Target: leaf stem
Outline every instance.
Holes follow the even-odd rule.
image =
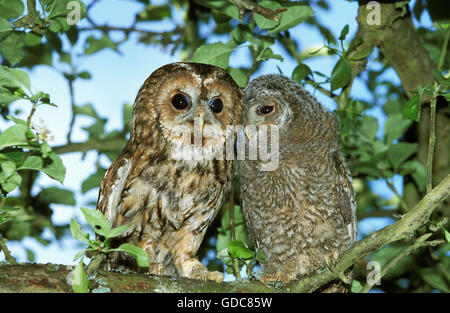
[[[7,242],[6,238],[1,238],[0,241],[0,251],[3,251],[5,258],[5,260],[9,263],[13,265],[17,264],[16,260],[15,259],[11,254],[6,244]]]

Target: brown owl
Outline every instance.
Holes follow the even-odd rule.
[[[151,262],[150,274],[176,275],[196,279],[222,281],[223,273],[210,272],[195,256],[207,228],[215,217],[223,203],[224,196],[231,185],[233,168],[232,161],[225,158],[224,144],[233,133],[227,132],[227,125],[241,124],[243,106],[241,101],[242,93],[239,87],[225,70],[210,65],[194,63],[172,63],[164,66],[154,71],[140,89],[134,103],[129,141],[117,159],[112,163],[101,184],[97,206],[113,227],[126,224],[130,227],[119,239],[111,243],[114,248],[125,242],[137,245],[148,253]],[[129,269],[136,268],[136,264],[124,254],[117,253],[108,260],[108,268],[123,266]]]
[[[257,248],[262,250],[267,258],[267,263],[263,265],[264,276],[262,281],[266,282],[278,280],[288,282],[327,268],[335,262],[339,254],[350,247],[356,241],[355,199],[350,176],[338,143],[338,121],[334,114],[325,109],[322,105],[297,83],[281,75],[264,75],[253,80],[245,89],[243,101],[245,105],[244,121],[247,137],[253,137],[248,130],[251,125],[257,128],[263,126],[267,128],[267,147],[260,147],[263,134],[259,129],[257,149],[266,148],[273,155],[278,154],[278,162],[259,157],[251,159],[247,156],[244,160],[237,162],[241,183],[242,205],[249,232]]]

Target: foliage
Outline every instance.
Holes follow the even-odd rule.
[[[335,112],[341,120],[341,142],[344,153],[351,167],[358,204],[357,215],[362,223],[377,217],[389,217],[391,222],[405,214],[434,185],[448,173],[448,155],[430,155],[428,141],[423,139],[423,128],[427,135],[436,133],[438,143],[445,143],[438,130],[430,132],[427,103],[434,103],[438,113],[448,111],[450,82],[448,48],[449,18],[444,1],[417,0],[412,7],[402,2],[396,6],[398,16],[389,23],[403,19],[419,19],[427,11],[435,23],[432,29],[419,24],[415,32],[435,67],[427,69],[432,78],[416,88],[411,96],[402,84],[387,78],[392,71],[399,71],[386,55],[369,43],[369,35],[350,38],[355,29],[346,24],[336,36],[319,16],[330,9],[330,1],[230,1],[224,0],[166,1],[156,5],[144,0],[133,0],[139,9],[135,13],[133,22],[128,27],[96,23],[92,9],[101,7],[101,1],[38,0],[27,1],[28,7],[20,0],[0,0],[0,110],[3,120],[0,136],[0,234],[10,240],[21,240],[30,235],[44,245],[50,242],[41,235],[48,228],[58,240],[70,229],[73,236],[88,246],[75,257],[79,262],[74,272],[74,291],[85,292],[89,287],[83,265],[85,251],[105,253],[118,250],[110,249],[107,240],[126,231],[125,227],[111,229],[103,216],[94,210],[82,209],[87,222],[104,241],[88,238],[74,218],[69,225],[56,225],[51,221],[55,203],[73,207],[77,205],[73,191],[57,186],[41,188],[39,184],[41,173],[62,184],[65,177],[65,167],[58,153],[97,151],[96,170],[83,181],[80,189],[83,194],[98,187],[106,171],[101,159],[113,160],[121,150],[128,137],[132,105],[123,103],[123,127],[111,131],[106,129],[107,119],[90,103],[77,103],[74,96],[77,82],[90,80],[93,73],[80,67],[84,60],[108,50],[120,54],[122,46],[136,39],[140,44],[157,46],[186,60],[211,64],[225,68],[242,88],[270,61],[283,62],[294,59],[296,64],[288,75],[296,81],[317,91],[335,103]],[[215,251],[221,267],[228,273],[236,275],[245,264],[249,276],[255,266],[264,263],[264,255],[256,250],[248,235],[241,207],[238,181],[219,217],[208,232],[198,255],[211,267],[216,266],[218,261],[207,257],[209,251]],[[382,285],[373,287],[387,292],[449,290],[450,282],[449,244],[418,249],[404,257],[383,277]],[[58,148],[50,145],[52,137],[44,124],[33,122],[33,115],[43,105],[54,106],[50,95],[42,91],[35,92],[27,72],[39,66],[52,67],[64,77],[69,87],[70,109],[72,114],[66,143]],[[364,290],[367,260],[377,260],[383,267],[432,227],[433,237],[448,240],[448,203],[437,208],[428,227],[423,227],[406,240],[390,244],[355,265],[352,292]],[[296,37],[300,23],[320,33],[324,42],[321,48],[301,47]],[[76,120],[81,117],[89,119],[91,124],[81,129],[86,135],[86,141],[79,143],[71,142]],[[335,62],[327,75],[318,71],[308,61],[328,58]],[[368,99],[361,99],[350,92],[355,81],[363,85],[372,96]],[[394,196],[387,200],[376,193],[373,182],[384,182]],[[145,265],[145,257],[134,246],[121,246],[120,250],[132,255]],[[234,66],[232,61],[235,55],[247,55],[244,65]],[[362,64],[366,72],[355,78],[355,68]],[[20,120],[21,112],[13,112],[13,106],[30,113]],[[393,179],[401,180],[403,189],[398,191]],[[169,31],[159,31],[158,25],[170,25]],[[418,67],[415,76],[427,77]],[[33,260],[33,252],[29,250],[29,259]],[[423,158],[431,157],[431,164]],[[432,175],[433,167],[439,170]]]

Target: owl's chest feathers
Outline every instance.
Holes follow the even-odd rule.
[[[225,191],[229,186],[231,175],[231,166],[228,162],[214,160],[201,162],[191,161],[194,162],[165,159],[159,162],[150,164],[131,180],[124,190],[124,199],[120,209],[125,219],[124,224],[128,220],[138,230],[156,237],[165,232],[182,228],[189,232],[200,233],[206,228],[218,212]]]

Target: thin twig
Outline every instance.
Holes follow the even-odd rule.
[[[11,253],[7,247],[6,242],[7,244],[7,240],[5,238],[1,238],[0,241],[0,251],[3,251],[5,258],[6,261],[13,265],[17,264],[16,260],[15,259],[11,254]]]
[[[422,247],[431,246],[436,246],[445,242],[444,240],[436,240],[427,242],[426,240],[433,234],[428,233],[423,235],[415,241],[415,243],[405,249],[392,259],[385,265],[383,267],[379,276],[380,279],[386,275],[394,266],[398,264],[400,260],[412,253],[415,250]],[[373,282],[367,283],[362,290],[361,293],[366,293],[370,291],[373,286],[378,282],[373,280]]]
[[[69,89],[70,101],[72,115],[71,120],[69,126],[69,130],[67,136],[67,143],[70,144],[71,142],[71,136],[73,129],[73,128],[75,121],[76,116],[75,109],[76,111],[76,106],[74,98],[74,90],[73,86],[74,78],[72,77],[67,77]]]
[[[276,10],[269,9],[259,5],[258,4],[248,0],[232,0],[233,3],[238,7],[240,12],[244,11],[243,10],[242,8],[246,9],[253,12],[263,16],[263,17],[279,22],[279,16],[277,15],[288,10],[285,8],[276,9]]]
[[[385,177],[385,181],[390,190],[393,192],[399,201],[400,205],[403,209],[403,213],[407,213],[409,210],[407,205],[403,199],[397,191],[394,185],[386,178]]]
[[[427,193],[431,190],[433,186],[432,175],[433,177],[433,164],[434,154],[436,139],[436,105],[439,88],[438,81],[434,81],[434,88],[430,104],[430,123],[429,142],[427,156],[426,164],[427,174]],[[447,27],[447,30],[446,30],[443,44],[441,48],[440,56],[437,67],[437,71],[440,72],[444,63],[446,53],[450,35],[450,27]]]

